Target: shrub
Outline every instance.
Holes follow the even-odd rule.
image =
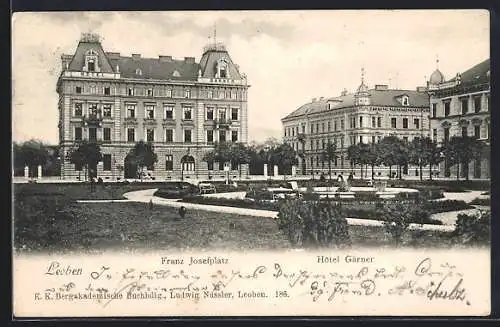
[[[292,245],[306,247],[316,247],[341,246],[348,245],[350,242],[347,220],[339,205],[329,201],[311,201],[299,199],[288,199],[280,202],[277,222],[279,228],[286,236]]]
[[[489,198],[475,198],[469,203],[472,205],[490,206],[491,206],[491,199]]]
[[[472,214],[460,214],[457,216],[457,220],[455,224],[455,230],[453,234],[455,240],[463,244],[470,245],[475,245],[484,244],[488,243],[490,239],[491,221],[491,211],[479,211],[478,213]]]
[[[445,200],[441,201],[429,201],[428,206],[431,213],[436,213],[454,211],[463,210],[472,208],[472,206],[461,200]]]
[[[410,223],[422,223],[427,222],[430,218],[430,214],[427,203],[426,201],[420,200],[413,204],[392,201],[390,202],[384,202],[377,205],[377,215],[378,219],[383,221],[386,232],[392,236],[394,242],[399,246],[402,242],[403,236],[408,228]]]

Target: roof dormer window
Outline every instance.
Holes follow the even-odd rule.
[[[176,69],[173,73],[173,77],[180,77],[180,74]]]
[[[229,78],[228,63],[225,59],[222,59],[218,61],[216,67],[216,78]]]
[[[405,95],[405,96],[402,97],[402,105],[405,106],[409,106],[409,97]]]
[[[92,49],[91,49],[85,53],[85,63],[83,69],[84,71],[91,72],[98,72],[100,71],[98,63],[98,56],[97,52]]]
[[[137,68],[136,71],[136,75],[137,75],[141,76],[142,74],[142,70],[139,68]]]

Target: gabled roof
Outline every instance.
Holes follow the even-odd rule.
[[[429,107],[429,98],[426,92],[419,92],[412,90],[378,90],[372,89],[367,91],[370,94],[371,106],[388,106],[401,107],[402,105],[398,99],[406,94],[409,98],[409,107]],[[318,100],[303,105],[282,119],[285,119],[315,113],[352,107],[354,106],[354,94],[348,94],[343,96]],[[328,102],[331,102],[331,109],[329,109]]]
[[[69,64],[68,69],[70,71],[82,71],[82,68],[85,64],[85,55],[88,51],[92,50],[96,52],[98,56],[99,60],[99,65],[101,69],[101,72],[108,73],[112,73],[113,69],[110,64],[108,59],[100,43],[98,42],[88,42],[80,41],[75,52],[71,61]]]

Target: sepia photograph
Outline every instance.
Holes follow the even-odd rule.
[[[52,315],[56,316],[101,315],[111,301],[113,315],[142,315],[139,309],[124,310],[119,301],[136,308],[155,302],[155,315],[298,315],[364,315],[391,314],[489,314],[491,176],[490,13],[486,10],[305,10],[293,11],[23,12],[12,15],[12,232],[14,264],[14,301],[20,315]],[[356,303],[338,299],[337,310],[327,306],[311,307],[300,302],[357,297]],[[387,297],[371,310],[363,309],[362,303],[376,296]],[[292,290],[271,286],[281,277]],[[329,277],[318,277],[333,267],[349,271],[329,272]],[[161,300],[168,302],[168,313],[159,308]],[[298,272],[286,271],[285,265],[297,265]],[[154,287],[143,280],[166,281]],[[94,301],[100,309],[84,308]],[[39,279],[26,273],[39,270]],[[115,274],[123,279],[114,287]],[[311,268],[305,274],[298,265]],[[244,283],[259,285],[249,290]],[[239,287],[227,286],[234,279]],[[171,271],[183,268],[177,276]]]

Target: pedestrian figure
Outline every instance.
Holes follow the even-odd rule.
[[[187,210],[186,209],[184,206],[182,206],[180,207],[178,212],[181,218],[183,219],[185,216]]]
[[[91,192],[95,192],[95,181],[93,177],[92,177],[90,181],[91,185]]]
[[[150,199],[149,204],[149,210],[153,210],[153,204],[152,199]]]

